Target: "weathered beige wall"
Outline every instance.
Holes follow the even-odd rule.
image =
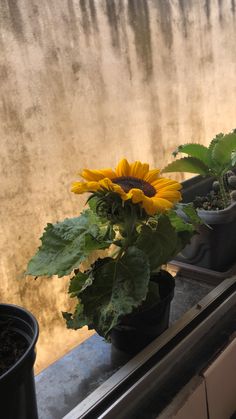
[[[66,279],[24,279],[23,274],[27,261],[34,253],[39,243],[38,239],[47,221],[55,221],[78,213],[84,199],[70,194],[70,184],[78,170],[84,167],[112,166],[123,156],[150,162],[154,166],[164,166],[176,144],[191,140],[205,143],[217,132],[230,130],[235,127],[236,65],[235,45],[236,0],[4,0],[0,1],[0,81],[1,183],[0,187],[1,201],[1,274],[0,301],[21,304],[35,313],[41,324],[41,340],[39,348],[38,367],[44,365],[46,348],[49,362],[84,337],[77,332],[67,332],[60,316],[60,310],[68,308]],[[53,349],[52,343],[57,337],[57,342]]]

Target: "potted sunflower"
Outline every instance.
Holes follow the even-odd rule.
[[[236,231],[236,177],[234,169],[236,162],[236,130],[226,134],[218,134],[210,143],[208,147],[200,144],[188,143],[180,146],[172,153],[176,157],[180,152],[188,156],[175,160],[164,168],[162,172],[183,172],[194,173],[200,175],[183,182],[183,202],[192,202],[203,222],[198,229],[198,234],[193,237],[190,244],[177,256],[176,260],[193,265],[215,271],[224,272],[229,272],[230,267],[236,262],[236,243],[235,239]]]
[[[174,288],[174,278],[162,267],[171,259],[188,243],[195,232],[195,226],[200,221],[192,206],[184,206],[183,210],[187,217],[186,221],[181,218],[174,207],[181,199],[181,185],[173,180],[161,177],[158,169],[150,170],[148,164],[137,161],[131,164],[123,158],[114,170],[110,169],[94,170],[84,169],[81,174],[83,180],[72,183],[72,192],[79,194],[88,193],[88,207],[78,217],[47,225],[42,237],[42,244],[28,264],[27,274],[48,276],[55,275],[62,276],[72,274],[69,287],[69,295],[77,300],[74,313],[62,313],[69,328],[78,329],[85,325],[96,330],[98,334],[113,342],[116,347],[131,353],[138,351],[168,327],[169,310]]]

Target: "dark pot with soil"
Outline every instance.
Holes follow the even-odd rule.
[[[114,347],[129,354],[133,355],[137,353],[167,329],[169,325],[170,304],[174,296],[175,281],[171,274],[164,270],[162,270],[158,273],[153,273],[150,280],[159,286],[160,299],[155,303],[149,307],[142,306],[131,314],[124,317],[117,326],[112,329],[111,334],[111,341]]]
[[[38,419],[33,368],[36,356],[35,351],[35,346],[38,336],[38,325],[36,320],[33,315],[26,310],[17,306],[5,304],[0,304],[0,417],[4,419]]]
[[[235,166],[236,150],[236,130],[226,135],[220,134],[213,139],[208,148],[199,144],[186,144],[181,146],[173,153],[175,156],[180,152],[187,154],[188,157],[181,158],[168,165],[163,171],[166,172],[188,172],[201,174],[184,182],[182,193],[184,203],[188,203],[192,202],[204,224],[197,227],[198,234],[191,238],[191,243],[185,247],[174,260],[216,271],[223,272],[228,271],[236,261],[236,242],[235,238],[236,232],[236,178],[235,173],[231,168]]]
[[[191,244],[187,245],[174,260],[221,272],[226,271],[236,262],[236,202],[233,202],[226,208],[218,210],[214,209],[210,210],[198,209],[198,214],[205,224],[198,226],[198,234],[191,239]],[[200,196],[204,198],[212,190],[213,178],[205,178],[198,176],[183,182],[183,202],[195,202],[196,198]]]

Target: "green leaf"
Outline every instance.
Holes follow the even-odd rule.
[[[167,165],[162,171],[163,172],[183,172],[196,173],[204,176],[209,174],[209,168],[202,162],[196,158],[194,157],[185,157],[180,159],[179,159]]]
[[[62,315],[65,320],[66,320],[67,328],[76,330],[81,328],[87,325],[90,329],[90,320],[86,317],[84,313],[84,309],[83,305],[79,302],[77,305],[74,313],[62,312]]]
[[[100,335],[107,337],[111,329],[118,324],[120,318],[132,312],[134,308],[139,306],[145,299],[147,295],[150,275],[150,270],[147,256],[140,250],[134,247],[130,247],[120,259],[116,260],[107,258],[106,263],[101,264],[97,269],[96,264],[92,274],[93,278],[92,284],[84,289],[80,294],[80,298],[84,308],[84,312],[87,318],[91,319],[94,327]]]
[[[92,212],[96,213],[96,209],[98,201],[97,197],[93,195],[90,195],[90,196],[87,201],[87,203],[89,207]]]
[[[226,171],[228,168],[232,167],[232,160],[233,154],[236,150],[236,133],[234,132],[233,132],[220,137],[216,143],[212,151],[212,156],[221,166],[222,170]]]
[[[205,164],[207,166],[209,166],[211,162],[211,161],[208,154],[208,148],[205,146],[201,144],[191,143],[186,143],[188,144],[180,145],[173,154],[175,156],[180,152],[186,154],[199,160]]]
[[[202,224],[202,220],[201,220],[192,204],[177,204],[177,212],[174,210],[167,212],[170,219],[171,223],[176,230],[177,234],[177,243],[175,251],[176,256],[186,245],[190,243],[192,236],[197,232],[196,227],[197,225]]]
[[[193,224],[187,222],[179,215],[178,215],[176,211],[172,210],[171,209],[168,213],[168,216],[170,220],[171,224],[175,229],[177,233],[182,232],[187,232],[185,231],[192,232],[195,230]]]
[[[98,217],[92,211],[87,210],[78,217],[70,219],[54,224],[48,224],[41,239],[42,245],[34,257],[30,261],[27,268],[26,274],[38,276],[43,275],[49,276],[54,275],[63,276],[69,274],[73,269],[78,268],[80,264],[91,252],[95,250],[108,248],[112,242],[104,238],[107,228],[106,226],[101,226]]]
[[[157,268],[171,260],[175,252],[178,240],[177,233],[174,227],[172,226],[168,216],[163,214],[158,218],[158,222],[154,231],[150,226],[146,225],[143,226],[136,242],[136,246],[144,252],[145,252],[149,259],[151,270],[157,269]]]
[[[213,138],[208,147],[209,158],[210,157],[212,160],[212,154],[215,147],[215,146],[218,142],[224,135],[223,133],[220,133],[218,134]]]
[[[196,226],[197,225],[203,224],[203,221],[199,216],[197,212],[192,203],[184,204],[181,203],[177,205],[177,209],[178,209],[184,213],[187,217],[187,222],[192,224]]]
[[[75,276],[71,278],[69,288],[68,293],[70,293],[72,298],[73,297],[80,295],[79,294],[86,286],[91,285],[91,278],[89,277],[89,273],[83,273],[79,271]]]
[[[150,226],[143,226],[136,243],[136,246],[146,253],[149,259],[151,270],[157,269],[172,259],[189,243],[192,237],[196,232],[195,225],[200,223],[201,221],[192,205],[186,205],[186,212],[189,220],[185,220],[173,210],[168,212],[168,216],[164,214],[159,217],[157,226],[154,231]]]

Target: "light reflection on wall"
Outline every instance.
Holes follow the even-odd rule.
[[[162,166],[168,161],[177,144],[187,141],[207,142],[214,134],[235,128],[236,61],[235,56],[235,0],[199,0],[67,0],[42,0],[37,3],[26,0],[4,0],[0,6],[0,43],[1,47],[0,68],[1,92],[0,105],[1,129],[1,229],[0,233],[1,251],[1,278],[0,293],[1,301],[20,304],[32,310],[39,320],[41,329],[37,368],[41,368],[87,336],[87,332],[66,331],[60,312],[68,309],[71,302],[66,295],[67,279],[38,279],[24,278],[23,274],[27,261],[34,253],[45,224],[78,214],[85,200],[70,193],[70,184],[81,167],[113,166],[121,156],[148,161],[154,166]]]

